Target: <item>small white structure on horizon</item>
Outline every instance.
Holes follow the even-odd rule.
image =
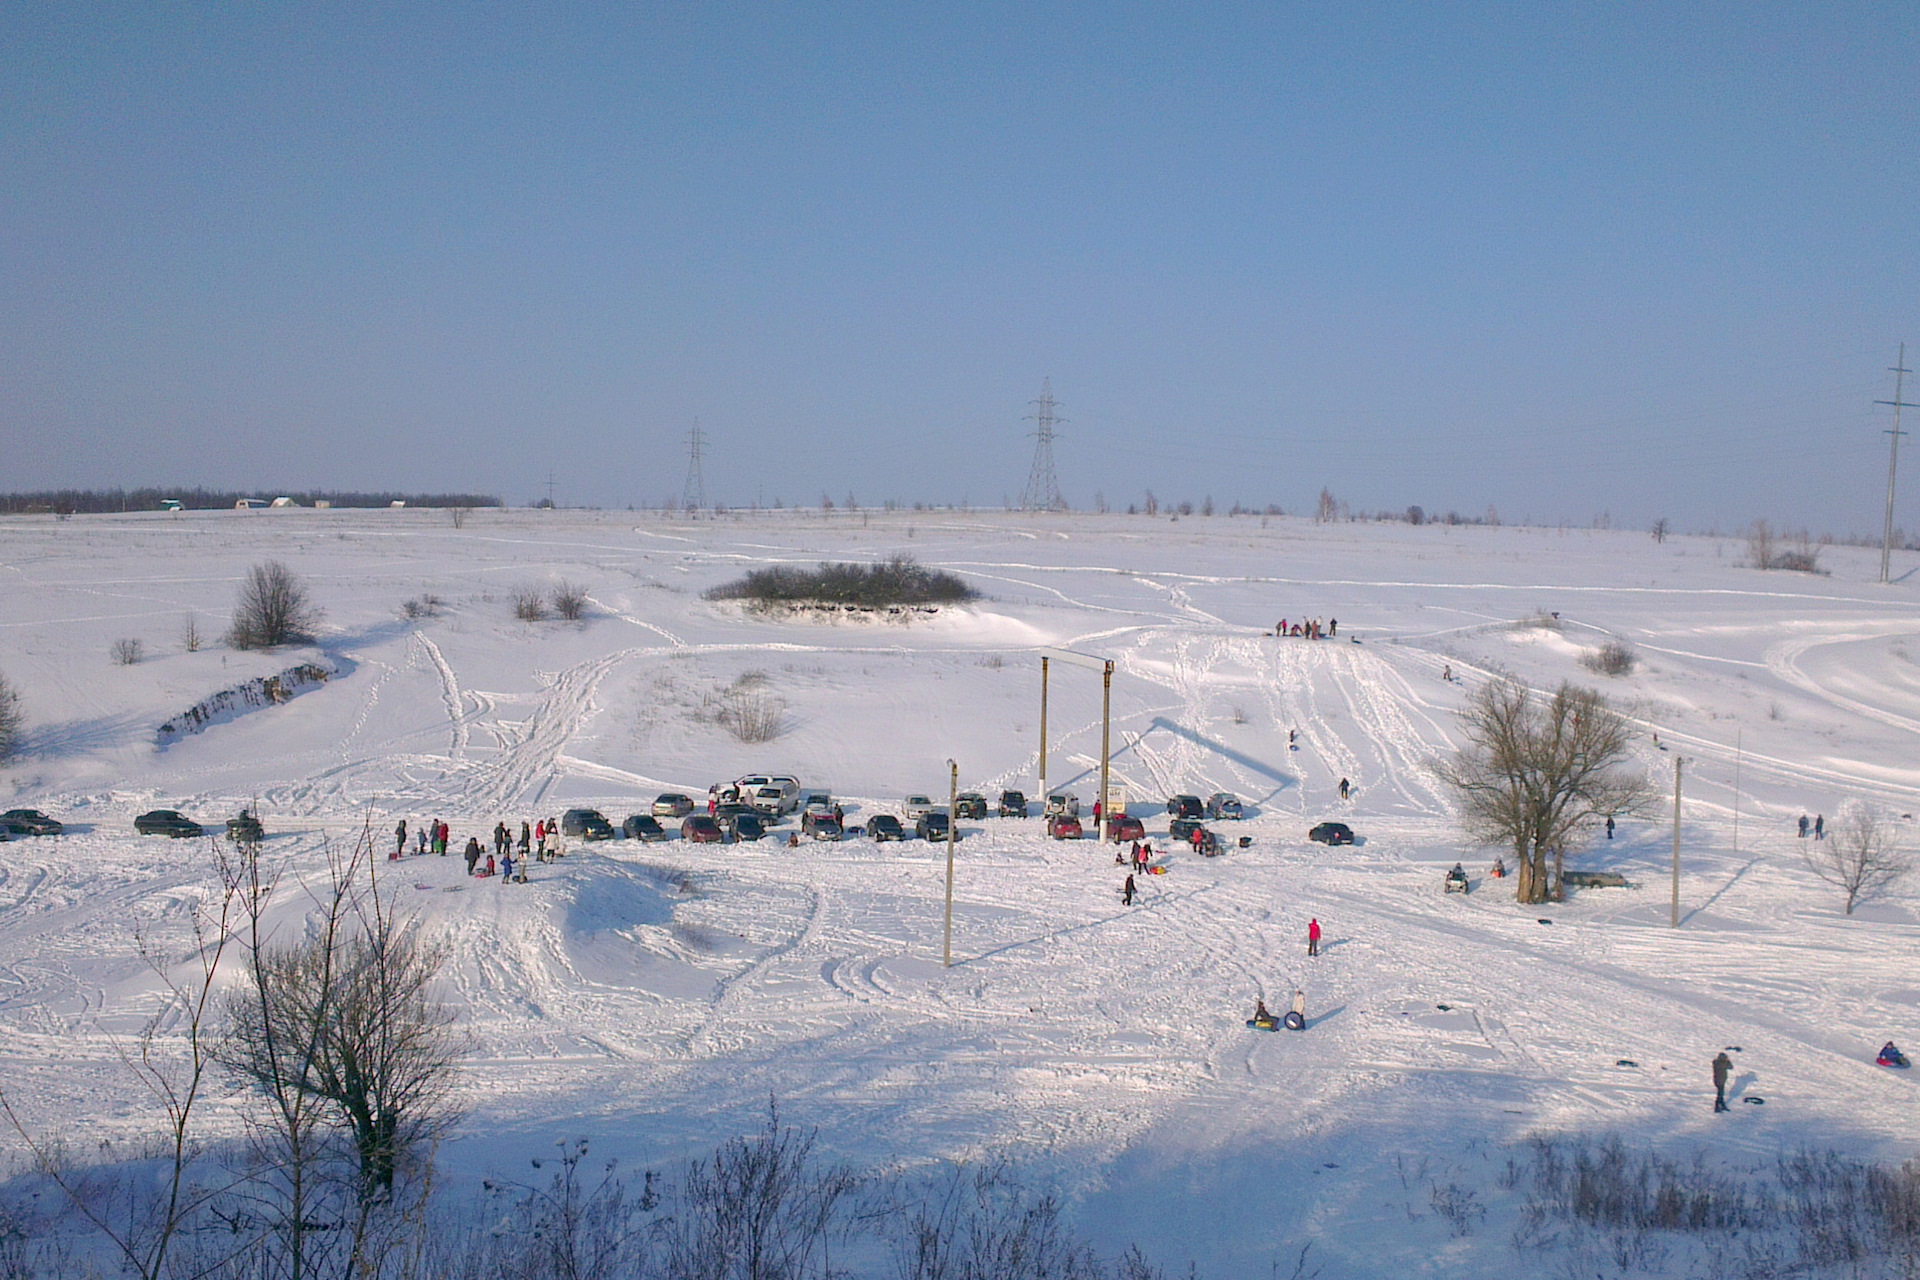
[[[274,508],[288,508],[297,507],[298,505],[291,497],[285,496],[281,496],[273,499],[269,505]]]
[[[265,507],[267,504],[265,500],[246,498],[236,500],[235,510],[246,510]]]
[[[405,500],[392,500],[390,503],[390,508],[395,509],[405,508],[406,504]]]

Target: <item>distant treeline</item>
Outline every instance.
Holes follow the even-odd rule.
[[[474,494],[429,494],[267,490],[237,491],[145,487],[133,489],[89,490],[54,490],[0,495],[0,512],[73,514],[160,510],[166,502],[176,501],[189,510],[233,509],[242,499],[261,502],[284,496],[305,507],[323,501],[336,508],[384,508],[399,500],[410,507],[445,508],[499,507],[506,505],[499,496]]]

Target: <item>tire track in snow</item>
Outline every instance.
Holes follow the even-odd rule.
[[[456,762],[464,758],[469,742],[469,735],[461,690],[456,674],[437,645],[421,631],[417,629],[412,632],[411,643],[417,643],[420,652],[425,655],[439,676],[443,701],[446,707],[451,729],[450,755]]]

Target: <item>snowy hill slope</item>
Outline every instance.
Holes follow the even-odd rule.
[[[1114,773],[1161,842],[1167,793],[1231,790],[1248,802],[1247,847],[1211,861],[1173,852],[1126,909],[1109,851],[1043,840],[1037,820],[962,823],[952,970],[939,967],[944,850],[921,844],[579,847],[523,887],[467,879],[457,858],[380,862],[386,881],[450,948],[447,988],[476,1041],[463,1084],[473,1117],[442,1155],[456,1171],[497,1168],[577,1131],[644,1163],[750,1125],[770,1095],[843,1155],[904,1165],[1007,1151],[1075,1191],[1084,1221],[1220,1275],[1262,1274],[1283,1243],[1315,1240],[1332,1274],[1526,1274],[1493,1226],[1454,1238],[1419,1189],[1445,1172],[1502,1213],[1499,1145],[1533,1133],[1615,1131],[1757,1158],[1810,1141],[1884,1159],[1913,1150],[1912,1082],[1870,1066],[1872,1047],[1920,1033],[1913,899],[1900,895],[1847,917],[1799,865],[1790,818],[1864,795],[1909,814],[1920,807],[1920,644],[1911,588],[1874,586],[1867,555],[1831,550],[1831,577],[1752,572],[1734,544],[1611,533],[1313,525],[1285,520],[782,513],[692,522],[610,513],[477,512],[462,531],[420,512],[259,512],[0,525],[0,668],[25,694],[33,738],[3,775],[12,800],[69,820],[69,834],[0,851],[0,1008],[7,1093],[37,1120],[132,1135],[151,1119],[119,1083],[111,1038],[135,1030],[153,1004],[139,939],[182,956],[188,912],[210,882],[204,850],[131,834],[133,814],[163,804],[211,821],[257,799],[288,882],[319,873],[321,842],[444,816],[456,838],[589,803],[617,822],[656,794],[773,767],[846,797],[850,820],[944,786],[950,756],[964,788],[1037,787],[1039,644],[1114,658]],[[1458,858],[1479,874],[1491,852],[1464,848],[1423,762],[1449,747],[1464,690],[1496,666],[1543,686],[1571,676],[1633,703],[1643,763],[1665,787],[1676,751],[1688,757],[1682,930],[1666,928],[1666,818],[1631,824],[1575,861],[1625,873],[1639,888],[1587,891],[1549,911],[1518,907],[1494,885],[1443,897],[1439,874]],[[698,594],[752,565],[868,558],[904,550],[969,578],[987,598],[910,623],[776,620]],[[271,555],[306,577],[328,621],[315,647],[266,655],[178,651],[184,617],[218,632],[246,566]],[[156,750],[153,728],[200,697],[311,657],[339,672],[325,687]],[[1076,668],[1054,678],[1050,781],[1092,799],[1099,753],[1099,680]],[[779,739],[748,747],[712,721],[713,699],[743,680],[785,706]],[[587,584],[594,605],[582,623],[514,621],[507,591],[563,578]],[[1308,993],[1308,1035],[1259,1035],[1241,1025],[1256,996],[1281,1005],[1297,985]],[[1712,1117],[1706,1059],[1739,1044],[1737,1090],[1768,1102]],[[1579,658],[1608,636],[1630,641],[1644,661],[1629,678],[1593,677]],[[1275,620],[1338,617],[1337,640],[1275,640]],[[1331,851],[1303,840],[1323,817],[1351,822],[1363,843]],[[119,636],[142,636],[153,660],[113,667],[106,649]],[[403,618],[401,602],[430,593],[446,602],[436,617]],[[1326,954],[1303,956],[1309,915],[1328,927]],[[212,1122],[235,1133],[237,1095]],[[285,894],[286,929],[306,910]]]

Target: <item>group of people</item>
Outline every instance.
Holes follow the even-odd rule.
[[[526,866],[529,861],[549,862],[565,854],[559,821],[548,818],[520,824],[517,848],[519,866],[516,871],[516,848],[514,835],[504,821],[497,822],[493,832],[491,850],[484,848],[478,835],[470,836],[463,851],[469,875],[483,878],[500,875],[503,882],[526,882]],[[435,818],[415,828],[416,856],[447,855],[450,845],[450,828],[448,822]],[[398,860],[408,852],[409,828],[404,817],[395,825],[395,846],[389,860]]]
[[[1277,623],[1274,633],[1277,637],[1319,639],[1337,636],[1337,619],[1329,619],[1324,626],[1319,619],[1302,619],[1290,623],[1284,618]]]
[[[1798,838],[1807,838],[1811,832],[1813,840],[1824,840],[1824,814],[1817,815],[1810,821],[1807,815],[1803,813],[1798,819]]]

